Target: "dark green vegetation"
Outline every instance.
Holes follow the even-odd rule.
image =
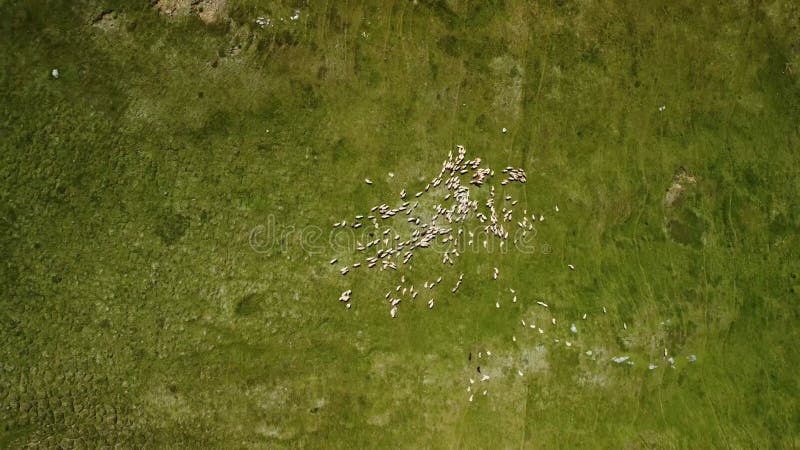
[[[210,24],[191,14],[166,16],[147,1],[0,1],[0,396],[0,446],[272,447],[565,447],[793,448],[800,445],[799,317],[800,311],[800,127],[800,8],[796,2],[633,1],[629,2],[523,1],[325,1],[285,3],[230,0]],[[304,253],[297,236],[287,235],[278,245],[250,247],[250,232],[274,218],[278,227],[323,227],[424,185],[456,143],[497,167],[517,165],[528,170],[528,183],[515,191],[528,208],[548,215],[537,236],[553,253],[467,256],[456,270],[443,271],[435,258],[421,259],[413,269],[419,283],[443,273],[449,285],[461,270],[468,276],[457,297],[440,299],[432,312],[421,303],[406,306],[394,321],[380,298],[397,281],[392,274],[358,272],[344,279],[327,261],[346,252]],[[581,330],[574,349],[556,345],[516,329],[521,310],[540,297],[563,322],[577,321]],[[475,374],[467,353],[489,347],[496,355],[490,394],[467,403],[466,378]],[[484,281],[494,265],[502,267],[503,286],[516,286],[525,302],[495,310],[499,288]],[[672,203],[664,199],[681,167],[695,177]],[[354,308],[347,312],[335,298],[352,287]],[[678,357],[678,368],[668,369],[661,356],[665,346]],[[637,365],[616,366],[607,359],[629,353]],[[261,30],[254,22],[261,15],[276,25]],[[596,361],[583,354],[589,347],[603,354]],[[515,376],[521,361],[527,368],[525,378]],[[302,18],[288,20],[296,7]]]

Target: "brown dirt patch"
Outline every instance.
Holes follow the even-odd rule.
[[[191,10],[191,0],[155,0],[152,5],[161,13],[170,17],[178,17],[188,15]]]
[[[119,28],[119,23],[118,16],[116,12],[112,10],[105,10],[92,20],[92,25],[105,31],[107,31]]]
[[[224,17],[226,12],[227,0],[203,0],[197,3],[196,3],[194,7],[200,18],[202,20],[206,23],[213,23]]]
[[[682,194],[689,185],[696,184],[696,177],[688,172],[685,168],[680,168],[673,178],[671,186],[667,190],[664,200],[665,207],[671,207],[680,199]]]
[[[225,17],[227,0],[155,0],[152,5],[158,9],[161,13],[170,17],[180,17],[195,14],[205,23],[214,23]]]

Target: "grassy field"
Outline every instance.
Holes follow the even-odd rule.
[[[121,1],[0,0],[0,419],[0,447],[300,448],[800,448],[800,278],[800,5],[790,0],[764,1],[313,1],[201,0]],[[343,278],[330,258],[352,263],[356,252],[327,242],[331,224],[424,187],[458,143],[496,169],[509,165],[526,169],[528,183],[506,189],[527,209],[545,214],[530,252],[469,252],[451,268],[422,252],[401,272],[418,284],[441,275],[448,290],[460,272],[467,274],[458,295],[440,295],[432,311],[422,301],[405,305],[393,320],[383,299],[401,273],[358,270]],[[468,378],[477,378],[476,364],[493,377],[469,403]],[[521,329],[521,317],[549,325],[545,335]],[[336,300],[344,289],[353,289],[352,310]],[[628,355],[635,365],[613,363],[611,359]],[[508,288],[515,288],[521,301],[512,305]],[[676,361],[672,369],[663,354],[665,347]],[[502,272],[496,283],[489,276],[494,266]],[[547,315],[534,301],[549,303]]]

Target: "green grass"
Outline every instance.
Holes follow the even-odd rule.
[[[230,0],[219,22],[207,25],[194,16],[166,18],[144,2],[0,1],[0,181],[0,446],[286,448],[592,448],[794,448],[800,445],[800,384],[797,380],[800,303],[799,177],[800,93],[800,7],[789,1],[739,3],[518,1],[267,2]],[[288,233],[275,246],[251,246],[251,230],[271,224],[283,231],[321,227],[326,240],[330,224],[422,188],[457,143],[496,169],[509,165],[526,168],[529,183],[508,189],[530,211],[545,214],[531,253],[466,254],[452,269],[419,252],[405,274],[416,285],[443,275],[432,312],[421,302],[404,305],[394,321],[381,300],[400,274],[361,271],[342,277],[328,259],[355,260],[351,252],[322,245],[319,252],[305,251],[298,233]],[[486,395],[469,404],[466,386],[477,371],[466,355],[490,349],[494,355],[480,363],[493,376]],[[664,195],[682,166],[698,178],[674,207],[664,206]],[[521,329],[520,317],[549,324],[550,314],[560,321],[544,338]],[[93,18],[111,8],[116,27],[93,27]],[[443,295],[462,271],[468,276],[457,296]],[[335,298],[352,287],[354,308],[347,312]],[[636,365],[613,365],[609,357],[630,354]],[[665,346],[679,360],[674,371],[662,359]],[[275,26],[261,30],[254,22],[258,16],[272,17]],[[501,268],[501,280],[487,282],[494,266]],[[521,301],[512,305],[508,287],[516,288]],[[581,330],[576,338],[567,329],[573,321]],[[550,303],[547,316],[533,301]]]

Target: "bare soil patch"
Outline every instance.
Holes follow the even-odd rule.
[[[170,17],[180,17],[195,14],[205,23],[213,23],[218,21],[225,17],[227,0],[154,0],[151,4],[161,12],[161,13]]]
[[[119,24],[118,15],[114,10],[105,10],[92,20],[92,25],[105,31],[107,31],[119,28]]]
[[[673,177],[672,183],[665,194],[664,203],[666,207],[672,207],[680,199],[682,194],[689,185],[696,184],[696,177],[690,173],[685,168],[681,167]]]

